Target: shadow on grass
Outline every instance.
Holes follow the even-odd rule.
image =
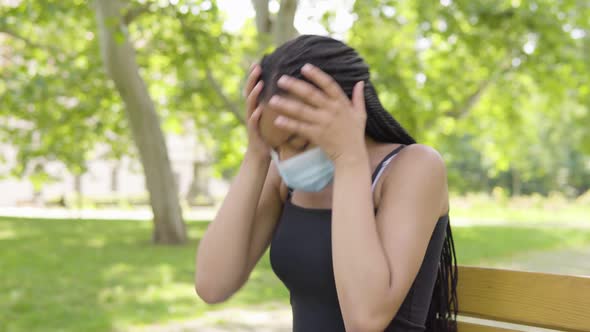
[[[188,222],[190,242],[185,245],[172,247],[154,246],[148,241],[151,237],[151,223],[138,221],[40,220],[0,218],[0,325],[4,331],[112,331],[123,330],[130,325],[140,325],[195,318],[209,310],[232,306],[288,304],[288,293],[272,272],[267,254],[252,273],[249,283],[229,301],[222,305],[208,306],[196,297],[193,286],[195,248],[207,225],[207,223]],[[455,227],[456,245],[460,264],[481,264],[527,251],[590,244],[590,231],[500,227],[495,226]]]
[[[188,223],[190,241],[186,245],[170,247],[155,246],[150,243],[152,223],[137,221],[37,220],[1,218],[0,223],[0,269],[3,278],[0,287],[0,325],[3,331],[107,331],[121,330],[128,325],[143,324],[195,317],[211,308],[196,297],[193,286],[195,248],[206,227],[206,223]],[[224,306],[269,302],[286,295],[265,259],[257,269],[247,287],[237,296]]]

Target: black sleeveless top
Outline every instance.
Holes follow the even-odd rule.
[[[280,219],[271,242],[270,261],[274,272],[289,290],[293,316],[293,332],[330,332],[345,331],[344,323],[339,304],[335,282],[332,261],[331,232],[331,209],[304,208],[291,203],[291,189],[289,193]],[[433,232],[420,269],[400,308],[386,328],[385,332],[425,331],[425,323],[431,300],[448,221],[448,215],[439,219]],[[392,159],[404,146],[402,145],[389,154],[378,166],[373,175],[373,189],[382,172]]]

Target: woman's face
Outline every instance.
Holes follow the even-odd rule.
[[[259,124],[259,128],[262,139],[279,154],[281,160],[286,160],[302,152],[314,147],[309,140],[305,138],[276,126],[274,122],[278,115],[278,112],[269,106],[267,102],[263,102],[260,106],[262,107],[262,112]]]

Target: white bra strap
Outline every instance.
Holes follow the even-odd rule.
[[[381,167],[376,175],[371,187],[372,192],[374,192],[374,190],[379,179],[389,164],[397,155],[397,153],[390,157],[382,163]]]

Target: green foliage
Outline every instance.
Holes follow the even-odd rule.
[[[0,81],[1,104],[0,117],[10,119],[0,127],[0,136],[4,142],[15,145],[19,150],[18,165],[12,174],[20,176],[44,172],[43,165],[48,160],[61,160],[75,173],[84,173],[87,160],[99,157],[118,158],[123,154],[132,153],[129,129],[122,102],[104,72],[98,42],[94,10],[90,3],[83,1],[72,3],[53,1],[35,2],[23,1],[12,7],[4,6],[0,8],[0,32],[7,43],[2,45],[8,50],[6,63],[0,66],[0,74],[8,79]],[[241,127],[207,77],[206,70],[210,70],[232,103],[239,104],[239,74],[243,76],[243,64],[246,60],[240,52],[228,53],[229,45],[235,38],[222,31],[222,20],[214,2],[185,0],[172,3],[159,1],[130,1],[125,8],[130,37],[137,51],[137,59],[157,110],[162,118],[163,128],[169,132],[182,133],[188,120],[196,123],[198,135],[217,158],[227,158],[226,142],[217,142],[228,132]],[[109,147],[106,156],[91,155],[97,145]],[[244,137],[239,132],[230,136],[241,142]]]
[[[129,140],[121,102],[106,79],[101,64],[93,12],[84,1],[68,2],[50,1],[38,2],[24,1],[15,7],[0,7],[0,32],[5,32],[3,46],[7,50],[4,65],[0,65],[0,74],[4,78],[0,86],[3,101],[0,105],[0,117],[7,120],[0,126],[0,136],[3,142],[15,145],[18,149],[18,162],[14,175],[42,173],[44,162],[52,160],[61,160],[75,173],[83,173],[87,159],[96,157],[90,154],[98,143],[111,145],[111,156],[116,157],[127,151]]]
[[[590,5],[584,1],[571,0],[435,1],[368,0],[356,2],[353,9],[357,19],[346,39],[370,64],[374,81],[385,106],[419,141],[438,148],[447,161],[451,186],[457,192],[486,191],[500,185],[515,194],[559,190],[573,197],[590,189],[590,76]],[[83,173],[86,165],[97,145],[108,147],[107,157],[117,158],[126,153],[133,153],[124,106],[105,75],[100,58],[93,7],[86,1],[52,1],[18,1],[16,6],[0,6],[0,35],[3,47],[0,69],[0,118],[0,140],[18,147],[18,166],[12,170],[14,175],[39,174],[35,179],[40,183],[46,178],[43,166],[47,160],[61,160],[75,173]],[[224,17],[212,0],[126,1],[125,15],[142,73],[167,132],[182,133],[191,127],[212,158],[217,176],[230,177],[236,171],[246,144],[242,90],[247,68],[262,55],[254,22],[250,20],[238,34],[231,34],[223,30]],[[335,16],[328,11],[320,20],[327,28]]]
[[[439,148],[449,163],[451,184],[463,191],[491,189],[484,181],[499,182],[507,172],[514,180],[501,184],[514,191],[531,189],[546,193],[552,188],[578,194],[588,189],[588,149],[590,145],[587,128],[590,121],[588,92],[590,65],[587,54],[590,37],[590,4],[578,1],[452,1],[392,1],[356,1],[354,10],[358,18],[349,34],[349,42],[360,51],[372,67],[372,75],[386,108],[422,142]],[[520,188],[529,182],[536,182],[534,188]],[[560,172],[568,173],[564,179]]]

